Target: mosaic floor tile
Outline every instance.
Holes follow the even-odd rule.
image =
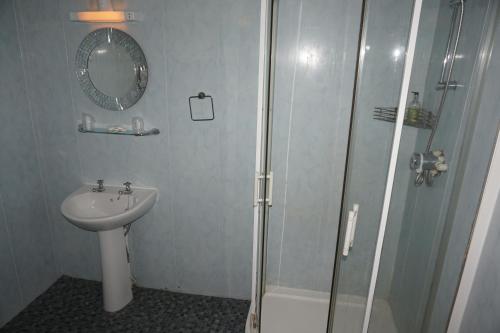
[[[115,313],[108,313],[103,310],[101,286],[98,282],[72,278],[64,276],[58,280],[44,293],[36,299],[26,308],[2,328],[0,332],[31,332],[35,333],[52,332],[171,332],[175,333],[216,332],[244,332],[245,323],[249,306],[249,301],[177,293],[163,290],[134,287],[134,300],[123,309]]]

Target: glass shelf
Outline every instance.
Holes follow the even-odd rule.
[[[78,124],[78,131],[82,133],[86,133],[107,134],[120,135],[141,136],[145,136],[156,135],[160,134],[160,130],[156,128],[153,128],[149,130],[144,130],[143,132],[139,133],[134,132],[132,129],[124,129],[123,131],[119,131],[111,130],[108,128],[95,128],[91,130],[84,130],[82,124]]]

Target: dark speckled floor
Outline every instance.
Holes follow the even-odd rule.
[[[244,332],[244,328],[249,305],[248,301],[183,294],[160,290],[141,288],[134,288],[134,300],[118,313],[108,313],[102,310],[102,296],[100,283],[67,277],[62,277],[43,294],[35,300],[25,309],[2,328],[0,332],[34,332],[38,333],[47,332],[177,332]]]

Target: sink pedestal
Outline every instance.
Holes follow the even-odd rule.
[[[115,229],[103,231],[98,231],[101,256],[102,275],[103,291],[104,309],[109,312],[114,312],[120,310],[130,302],[133,298],[132,291],[132,285],[130,275],[130,267],[127,258],[126,246],[124,232],[124,228],[120,227]]]
[[[67,197],[61,205],[61,212],[69,222],[85,230],[98,233],[101,255],[103,294],[104,309],[109,312],[119,311],[133,299],[130,266],[128,262],[124,230],[124,226],[129,225],[143,216],[155,205],[158,195],[158,190],[154,188],[138,187],[128,188],[129,183],[126,183],[127,193],[120,187],[107,186],[103,191],[96,191],[92,185],[84,185]]]

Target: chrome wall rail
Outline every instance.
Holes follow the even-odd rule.
[[[449,61],[450,61],[450,50],[454,33],[458,9],[459,8],[455,7],[453,9],[450,25],[446,49],[443,60],[441,73],[440,78],[438,84],[439,86],[444,84],[445,82],[446,69],[447,69]]]

